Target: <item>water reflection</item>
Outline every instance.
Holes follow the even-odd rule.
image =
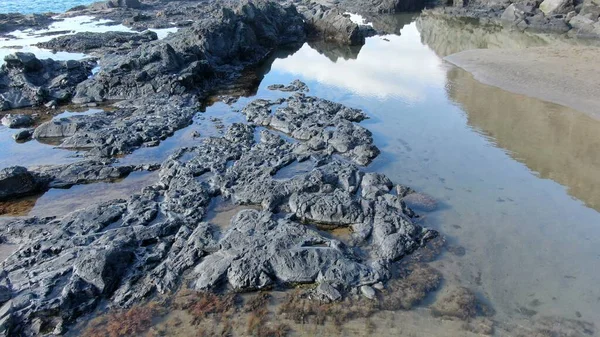
[[[492,86],[482,84],[474,79],[472,75],[459,68],[452,68],[448,73],[448,81],[447,89],[449,98],[460,105],[467,114],[468,124],[484,132],[498,146],[508,150],[513,158],[522,162],[545,179],[551,179],[567,187],[571,195],[583,201],[589,206],[600,211],[600,154],[600,122],[587,115],[559,105],[524,96],[513,94]]]
[[[414,24],[405,28],[400,36],[396,35],[388,35],[369,38],[358,55],[346,58],[330,57],[339,54],[339,49],[335,48],[333,52],[324,48],[316,50],[309,45],[305,45],[291,57],[275,62],[272,67],[274,71],[285,72],[301,76],[307,80],[315,81],[349,91],[356,95],[376,97],[383,99],[394,97],[409,102],[422,101],[426,96],[425,92],[428,86],[436,85],[444,80],[444,74],[439,68],[442,61],[425,46],[408,42],[419,35]]]
[[[466,50],[477,49],[495,49],[499,48],[512,49],[520,49],[532,47],[570,45],[598,45],[598,41],[588,40],[580,40],[570,39],[562,35],[554,34],[539,34],[506,28],[496,25],[482,25],[473,20],[454,18],[447,18],[425,15],[417,18],[415,22],[421,36],[421,41],[432,49],[438,56],[443,57]]]
[[[1,223],[11,219],[5,217],[24,216],[37,216],[41,217],[56,216],[61,216],[77,209],[84,208],[88,206],[116,199],[127,199],[132,195],[141,191],[143,187],[150,185],[156,182],[158,178],[158,172],[133,172],[125,178],[109,182],[102,182],[73,186],[67,189],[52,189],[40,195],[27,197],[16,200],[0,203],[0,215],[2,215]]]
[[[464,72],[442,61],[441,57],[454,52],[475,48],[521,48],[552,43],[573,43],[558,37],[535,35],[425,17],[401,28],[400,34],[369,38],[355,58],[330,58],[306,45],[290,57],[275,62],[258,91],[259,96],[265,93],[264,87],[274,83],[287,83],[297,77],[306,82],[314,95],[364,109],[372,119],[363,123],[372,133],[382,153],[368,169],[384,173],[396,182],[406,184],[435,197],[447,206],[427,215],[427,225],[440,229],[452,244],[464,247],[465,256],[448,255],[436,263],[448,283],[467,286],[491,301],[497,313],[495,317],[503,331],[517,336],[514,328],[531,336],[530,327],[587,321],[599,326],[600,298],[600,273],[589,267],[600,263],[600,215],[597,211],[600,200],[594,193],[600,185],[600,162],[595,150],[599,145],[600,124],[576,111],[481,84]]]

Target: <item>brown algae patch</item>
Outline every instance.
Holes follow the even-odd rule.
[[[425,299],[429,293],[436,290],[440,287],[442,280],[442,276],[440,272],[433,268],[425,264],[416,264],[406,271],[407,274],[404,277],[390,281],[388,287],[383,294],[381,303],[382,309],[389,310],[407,310],[411,309]]]
[[[42,195],[35,195],[16,199],[14,200],[0,201],[0,216],[26,216],[34,207],[37,201]]]

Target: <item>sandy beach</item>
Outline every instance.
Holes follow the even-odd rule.
[[[547,101],[570,107],[588,114],[595,118],[600,119],[600,53],[600,49],[593,47],[539,47],[516,50],[509,49],[505,50],[471,50],[458,53],[449,56],[444,59],[473,74],[476,79],[483,83],[496,86],[508,91],[538,98]]]

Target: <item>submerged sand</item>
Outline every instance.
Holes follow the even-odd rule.
[[[570,47],[539,47],[516,50],[511,49],[501,50],[481,49],[465,51],[448,56],[446,60],[470,72],[478,81],[499,87],[505,90],[538,98],[579,110],[600,120],[600,48],[590,47],[568,46]]]

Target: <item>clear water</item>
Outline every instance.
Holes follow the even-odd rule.
[[[371,131],[382,154],[366,169],[386,173],[394,182],[405,184],[435,197],[442,204],[438,210],[426,215],[426,224],[441,231],[451,243],[465,248],[465,256],[446,255],[433,264],[444,273],[445,286],[462,285],[472,289],[495,309],[496,335],[533,335],[531,327],[556,328],[587,322],[596,325],[590,333],[596,335],[600,324],[600,272],[597,267],[600,261],[600,122],[574,110],[479,83],[467,73],[443,61],[447,54],[474,48],[519,48],[573,42],[552,36],[535,35],[425,18],[413,21],[413,16],[396,16],[394,20],[372,23],[375,27],[385,24],[397,34],[369,38],[362,48],[335,47],[322,44],[307,44],[290,56],[273,61],[255,96],[266,98],[280,97],[284,94],[267,90],[268,85],[300,79],[309,85],[311,94],[365,110],[371,119],[361,123]],[[210,117],[219,117],[225,125],[241,119],[234,110],[254,98],[242,98],[232,108],[219,102],[197,116],[193,125],[180,131],[156,148],[141,149],[122,159],[122,163],[158,162],[177,148],[198,142],[191,134],[196,131],[203,135],[218,135],[220,131]],[[465,331],[435,330],[433,320],[419,312],[395,314],[404,329],[449,336],[466,335]],[[2,153],[2,159],[19,152]]]
[[[81,5],[86,5],[96,1],[94,0],[58,0],[54,1],[42,0],[0,0],[0,13],[21,13],[25,14],[53,12],[55,13],[64,12],[74,7]]]
[[[311,94],[365,110],[371,118],[362,124],[373,132],[375,140],[383,154],[366,169],[386,173],[394,182],[405,184],[431,195],[441,202],[441,209],[426,215],[426,224],[440,230],[452,244],[464,247],[467,254],[459,257],[449,254],[433,264],[444,273],[445,286],[462,285],[474,290],[495,309],[496,335],[530,335],[534,326],[560,329],[588,322],[600,328],[600,272],[596,267],[600,262],[600,157],[600,122],[574,110],[479,83],[469,74],[443,61],[443,55],[471,48],[515,48],[572,42],[556,37],[495,30],[471,25],[459,25],[431,19],[421,19],[397,28],[401,34],[369,38],[359,51],[336,47],[313,49],[308,43],[292,55],[275,61],[258,89],[258,97],[273,97],[267,86],[278,83],[286,84],[297,78],[307,83]],[[456,330],[443,335],[461,335]]]

